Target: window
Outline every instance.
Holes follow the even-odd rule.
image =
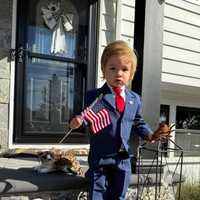
[[[183,148],[185,157],[186,156],[200,156],[200,108],[185,107],[181,106],[177,106],[176,109],[176,127],[175,142]]]

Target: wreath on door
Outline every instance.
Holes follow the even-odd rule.
[[[61,9],[61,5],[59,1],[58,3],[50,3],[46,8],[42,7],[41,10],[43,19],[45,24],[49,29],[53,31],[52,37],[51,48],[51,53],[56,54],[63,54],[67,52],[66,36],[66,32],[69,32],[73,30],[73,22],[74,14],[72,13],[63,13],[65,12]]]

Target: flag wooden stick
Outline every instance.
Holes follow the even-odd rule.
[[[59,142],[58,144],[60,144],[64,141],[67,136],[68,138],[68,136],[72,131],[74,129],[70,129],[67,133],[65,129],[64,131],[65,135],[64,136]]]

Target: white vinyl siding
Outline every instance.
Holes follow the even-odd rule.
[[[200,5],[200,0],[183,0],[185,1],[193,4]]]
[[[165,8],[165,17],[169,17],[170,18],[179,20],[183,22],[189,23],[193,25],[200,26],[200,20],[198,20],[197,15],[200,14],[192,11],[194,10],[183,9],[181,6],[180,8],[176,6],[175,8],[175,5],[169,4],[166,3]]]
[[[116,1],[114,0],[106,1],[108,0],[103,0],[101,1],[100,18],[100,35],[101,39],[100,42],[100,48],[103,48],[109,43],[115,39],[115,25],[116,17],[115,19],[116,13]]]
[[[114,0],[106,1],[108,0],[102,0],[101,2],[100,15],[100,43],[100,48],[104,48],[107,44],[117,39],[123,39],[130,43],[129,44],[133,46],[133,42],[131,44],[130,40],[133,41],[134,36],[134,29],[135,9],[135,2],[134,0],[130,1],[124,0],[121,1],[120,14],[119,18],[120,22],[117,23],[120,24],[120,36],[117,38],[116,35],[116,17],[117,15],[116,10],[117,2]]]
[[[185,0],[166,0],[165,2],[168,4],[173,5],[175,7],[190,11],[191,12],[197,13],[198,14],[199,12],[199,8],[200,10],[199,6],[197,6],[188,2]]]
[[[178,47],[183,49],[192,51],[197,52],[199,52],[200,48],[200,40],[194,39],[195,38],[184,37],[181,35],[172,33],[165,31],[163,36],[163,40],[165,45],[175,46],[179,46]]]
[[[132,48],[134,44],[134,31],[135,13],[135,0],[122,0],[121,11],[121,30],[120,39],[127,41]]]
[[[135,0],[101,0],[100,3],[100,7],[99,14],[100,12],[99,25],[100,25],[99,32],[98,56],[98,72],[97,76],[98,76],[97,86],[102,86],[103,82],[101,78],[102,76],[100,64],[100,60],[103,50],[107,44],[117,39],[121,39],[127,41],[132,48],[133,46],[134,42],[134,30],[135,8]]]
[[[124,5],[133,6],[134,8],[135,4],[135,0],[123,0]]]
[[[162,77],[162,81],[166,82],[193,86],[200,87],[200,6],[181,0],[177,1],[171,0],[166,0],[164,10],[164,17],[163,26],[164,30],[163,35],[163,54]]]
[[[163,71],[170,73],[179,74],[183,76],[186,76],[195,78],[200,79],[200,73],[199,66],[195,65],[192,68],[192,72],[190,68],[191,67],[190,64],[178,62],[171,60],[166,60],[166,58],[163,62]]]
[[[115,39],[116,31],[116,0],[108,0],[110,1],[104,0],[100,0],[99,3],[99,15],[98,42],[98,48],[97,61],[98,59],[97,67],[98,71],[97,72],[97,87],[100,87],[103,83],[101,70],[100,61],[101,56],[104,48],[107,44],[111,42]]]
[[[164,45],[163,50],[163,57],[166,58],[171,59],[182,62],[189,63],[191,64],[191,71],[192,69],[193,65],[199,65],[199,70],[200,68],[200,52],[194,52],[190,50],[182,49],[180,47],[174,46],[170,46]],[[177,43],[173,44],[176,45],[176,44]]]

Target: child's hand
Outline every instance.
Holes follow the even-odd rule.
[[[152,140],[159,140],[168,139],[168,138],[172,136],[170,135],[172,131],[172,129],[171,131],[172,127],[170,127],[166,124],[165,123],[161,123],[157,129],[153,134],[152,136]]]
[[[150,143],[154,143],[159,140],[162,141],[167,139],[171,137],[172,127],[174,126],[169,127],[167,124],[163,123],[161,123],[157,129],[153,134],[149,135],[144,138],[144,142],[149,144]]]
[[[73,118],[72,119],[70,122],[70,127],[71,129],[75,129],[79,128],[82,124],[83,122],[83,118],[82,120],[81,116],[77,116]]]

